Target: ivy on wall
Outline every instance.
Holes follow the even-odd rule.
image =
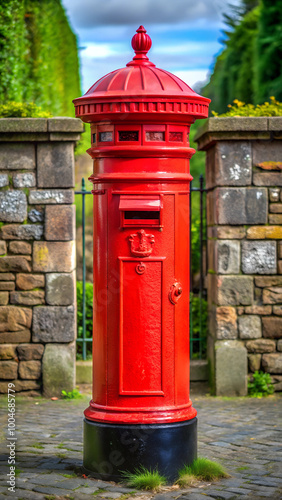
[[[5,103],[9,101],[26,102],[33,102],[57,116],[74,116],[73,99],[81,95],[76,37],[72,31],[60,0],[1,0],[0,7],[0,103]]]

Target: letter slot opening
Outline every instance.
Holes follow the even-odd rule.
[[[154,226],[161,227],[162,204],[160,196],[151,197],[129,196],[121,196],[120,199],[119,208],[121,216],[121,227],[129,227],[127,226],[136,227],[147,227]]]

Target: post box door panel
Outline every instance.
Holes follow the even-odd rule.
[[[156,258],[139,262],[134,259],[120,258],[120,335],[119,354],[120,358],[119,387],[119,395],[163,395],[162,384],[162,336],[163,324],[162,320],[163,270],[163,259]]]
[[[175,373],[174,346],[175,310],[169,299],[170,287],[175,280],[175,219],[174,215],[175,197],[172,193],[164,196],[162,217],[163,231],[158,227],[140,226],[137,220],[136,227],[120,227],[120,194],[109,194],[109,212],[111,216],[108,221],[108,312],[107,323],[109,344],[107,365],[108,405],[129,408],[136,407],[162,407],[173,405],[175,397],[174,393]]]

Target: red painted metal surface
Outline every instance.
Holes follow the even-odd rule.
[[[151,40],[141,25],[131,42],[136,54],[126,67],[108,74],[95,83],[83,97],[74,100],[76,116],[91,124],[91,147],[88,152],[94,160],[93,174],[90,178],[94,185],[94,321],[93,344],[93,399],[85,413],[86,419],[111,423],[166,423],[188,420],[197,416],[189,396],[189,188],[192,177],[189,171],[189,160],[195,151],[189,147],[189,129],[195,119],[207,117],[209,100],[197,94],[176,76],[157,68],[148,60],[147,53],[151,45]]]

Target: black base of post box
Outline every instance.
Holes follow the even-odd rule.
[[[95,422],[84,419],[84,457],[83,461],[84,469],[87,474],[99,479],[119,481],[123,480],[122,471],[134,472],[141,466],[153,470],[157,469],[159,473],[167,478],[168,482],[173,483],[178,477],[178,473],[185,464],[190,465],[197,456],[197,417],[187,421],[167,424],[127,425],[119,425]]]

